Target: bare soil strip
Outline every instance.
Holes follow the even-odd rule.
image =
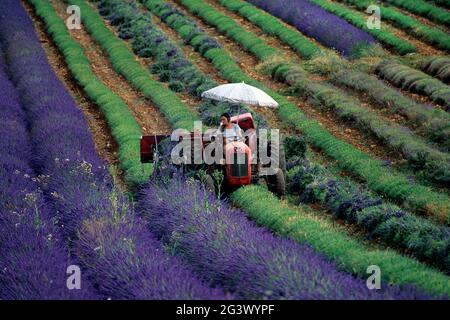
[[[405,40],[413,44],[417,49],[417,53],[423,55],[445,55],[445,52],[441,50],[436,48],[422,40],[421,40],[410,35],[401,29],[386,21],[382,21],[381,27],[383,28],[383,23],[385,28],[396,36]]]
[[[184,7],[180,5],[174,1],[170,0],[166,1],[176,8],[182,13],[188,17],[192,18],[197,24],[201,28],[209,35],[214,37],[224,48],[233,58],[238,64],[248,75],[257,80],[268,86],[270,82],[267,81],[267,77],[263,77],[257,73],[255,68],[259,63],[257,58],[243,50],[241,46],[232,40],[216,32],[215,28],[210,26],[206,24],[199,18],[189,13]],[[281,88],[281,84],[279,87]]]

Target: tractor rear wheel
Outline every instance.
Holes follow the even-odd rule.
[[[268,186],[270,191],[274,193],[279,197],[285,196],[286,192],[286,183],[284,174],[283,170],[279,169],[278,168],[276,174],[270,175],[268,177]]]

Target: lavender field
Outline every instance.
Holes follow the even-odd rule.
[[[1,0],[0,11],[0,300],[371,300],[448,300],[450,296],[450,42],[448,24],[450,12],[440,1],[422,1],[416,8],[401,1],[380,2],[375,9],[370,1],[325,0],[271,1],[247,0]],[[227,162],[228,156],[253,148],[251,137],[224,147],[223,162],[191,165],[174,162],[175,143],[157,137],[202,125],[228,134],[241,123],[228,119],[238,115],[252,118],[255,136],[270,129],[280,133],[280,148],[270,142],[269,153],[281,155],[275,171],[267,174],[263,164],[249,165],[249,156],[259,161],[260,153],[247,153],[245,166]],[[257,93],[249,100],[206,98],[204,92],[232,83]],[[268,109],[268,102],[251,102],[263,97],[277,103]],[[265,146],[258,135],[257,147]]]

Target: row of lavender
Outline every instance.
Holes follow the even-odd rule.
[[[160,176],[143,189],[138,204],[139,209],[148,220],[151,229],[167,247],[189,264],[204,281],[215,285],[219,285],[245,299],[409,299],[421,299],[428,298],[411,286],[400,287],[384,284],[381,290],[369,290],[365,280],[341,271],[337,265],[316,252],[309,244],[301,244],[293,240],[274,236],[265,228],[257,227],[255,223],[248,220],[244,212],[232,208],[226,203],[218,201],[215,196],[194,180],[186,180],[182,176],[169,178],[160,172]]]
[[[348,223],[356,225],[367,233],[370,238],[383,242],[387,246],[407,251],[411,255],[424,262],[439,269],[446,274],[450,274],[450,228],[432,222],[425,218],[414,215],[407,211],[387,202],[351,181],[333,175],[320,165],[312,163],[306,159],[296,160],[287,164],[291,168],[288,174],[290,194],[299,195],[299,199],[303,202],[319,202],[325,207],[338,219],[344,220]]]
[[[8,142],[10,148],[25,159],[30,158],[31,169],[18,161],[14,168],[15,159],[2,161],[2,174],[9,175],[11,182],[20,181],[19,174],[34,175],[32,169],[39,175],[39,179],[33,179],[24,186],[31,191],[25,198],[25,207],[21,191],[12,189],[10,184],[2,184],[2,194],[10,195],[2,204],[2,262],[2,279],[0,291],[2,298],[22,299],[73,298],[102,298],[125,299],[136,298],[159,299],[203,299],[224,297],[219,291],[207,288],[176,258],[165,254],[162,245],[151,236],[142,220],[134,214],[129,202],[114,186],[105,166],[97,155],[82,113],[53,72],[40,45],[29,17],[18,1],[8,0],[0,3],[0,38],[8,64],[8,71],[16,88],[9,87],[8,91],[13,98],[15,89],[25,112],[17,104],[11,104],[11,121],[23,125]],[[71,293],[66,286],[66,269],[71,263],[81,266],[83,275],[82,290],[77,294]],[[29,252],[30,244],[38,250]],[[90,293],[90,287],[96,287],[95,293]],[[30,130],[25,131],[25,123]]]
[[[37,183],[37,177],[30,165],[31,147],[26,126],[26,117],[19,102],[19,98],[14,87],[6,75],[3,54],[0,55],[0,94],[2,98],[0,110],[0,121],[2,125],[0,129],[0,149],[2,153],[0,159],[0,271],[0,299],[38,298],[94,298],[89,289],[68,291],[65,284],[66,269],[72,262],[62,242],[57,236],[56,228],[52,220],[49,208]],[[23,272],[27,269],[40,271],[38,273]]]

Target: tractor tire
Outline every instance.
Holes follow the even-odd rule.
[[[268,176],[268,185],[269,191],[273,192],[274,193],[279,197],[283,197],[286,193],[286,184],[284,172],[280,169],[277,170],[276,174]]]

